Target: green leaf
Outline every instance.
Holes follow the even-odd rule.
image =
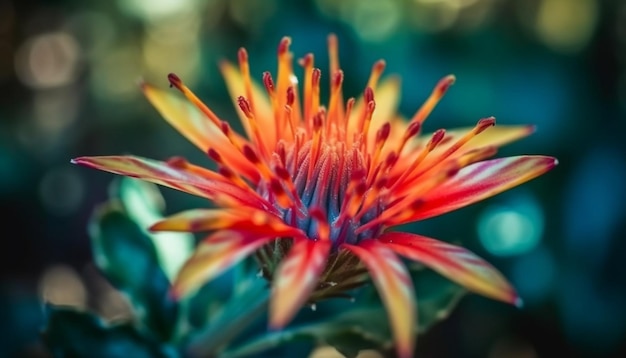
[[[213,313],[205,327],[191,334],[186,345],[185,352],[191,357],[203,357],[215,355],[233,342],[236,338],[253,330],[257,325],[258,321],[267,310],[267,303],[269,299],[269,291],[266,281],[252,272],[246,279],[235,276],[233,281],[236,285],[236,290],[232,291],[231,297],[218,308]]]
[[[163,345],[139,333],[132,325],[124,324],[107,326],[97,317],[91,314],[69,309],[47,306],[48,322],[43,334],[44,341],[48,346],[53,356],[61,358],[83,357],[98,358],[171,358],[178,357],[177,353],[172,347]]]
[[[419,334],[423,334],[435,324],[448,317],[451,312],[466,292],[464,288],[451,281],[430,269],[423,268],[418,270],[412,270],[411,273],[418,303],[418,319],[417,326]]]
[[[176,324],[178,306],[176,302],[167,295],[171,285],[168,279],[160,267],[155,248],[151,240],[133,220],[116,204],[107,204],[98,209],[90,223],[90,233],[94,258],[97,265],[114,286],[125,293],[129,298],[142,323],[160,339],[165,340],[170,339]]]
[[[195,242],[194,236],[189,233],[166,232],[152,233],[146,229],[162,218],[165,207],[165,202],[158,188],[155,184],[140,180],[126,177],[122,177],[113,183],[110,190],[110,196],[115,199],[119,199],[124,209],[133,220],[140,226],[142,230],[152,241],[160,264],[171,283],[182,266],[194,250]]]
[[[251,340],[225,352],[223,357],[228,358],[244,357],[266,351],[287,344],[298,341],[305,341],[331,345],[348,357],[356,356],[360,350],[369,349],[384,349],[391,344],[389,328],[384,310],[377,306],[371,307],[363,307],[355,306],[343,313],[336,315],[332,315],[328,312],[319,312],[322,320],[288,328],[284,330],[267,332]]]

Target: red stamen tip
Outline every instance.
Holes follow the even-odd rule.
[[[227,121],[221,121],[220,124],[220,128],[223,133],[227,136],[230,134],[231,130],[231,128]]]
[[[377,137],[376,141],[381,142],[386,141],[389,136],[390,132],[390,128],[391,126],[389,122],[387,122],[382,125],[377,132]]]
[[[484,118],[479,120],[475,128],[476,134],[480,133],[486,129],[490,127],[495,125],[495,117],[487,117],[489,118]]]
[[[364,99],[366,103],[368,103],[374,101],[374,93],[372,88],[370,87],[366,87],[366,88],[364,91]]]
[[[337,88],[341,87],[343,81],[344,75],[343,71],[342,70],[338,70],[333,76],[333,87]]]
[[[244,63],[248,62],[248,54],[245,48],[244,49],[243,47],[238,50],[238,59],[240,63]]]
[[[417,121],[415,122],[413,122],[408,126],[407,131],[405,135],[406,138],[408,138],[412,137],[416,135],[421,131],[422,123]]]
[[[175,168],[182,169],[186,168],[187,164],[188,164],[187,160],[183,157],[179,156],[175,156],[168,159],[166,163],[170,166]]]
[[[275,167],[275,172],[278,177],[283,180],[287,180],[290,179],[291,175],[290,174],[283,166],[279,165],[278,165],[276,166]]]
[[[317,68],[314,68],[312,74],[312,86],[315,87],[319,86],[321,75],[321,70]]]
[[[244,114],[248,119],[252,119],[254,117],[253,116],[250,104],[248,100],[244,97],[243,96],[239,96],[237,100],[238,104],[240,108]]]
[[[243,146],[243,153],[246,158],[251,162],[255,164],[259,163],[260,161],[257,155],[253,149],[248,145],[247,144]]]
[[[338,43],[338,39],[336,35],[337,34],[332,33],[330,34],[329,34],[327,39],[329,48],[330,47],[336,47]]]
[[[445,135],[445,131],[444,129],[440,129],[436,131],[432,135],[431,139],[428,144],[428,151],[432,151],[443,139]]]
[[[272,94],[274,91],[274,83],[272,78],[271,73],[266,71],[266,72],[263,73],[263,82],[266,89],[268,93]]]
[[[299,59],[298,62],[299,65],[303,67],[306,67],[312,65],[314,56],[310,53],[309,53],[304,56],[304,57]]]
[[[387,166],[390,167],[394,165],[398,159],[398,156],[396,152],[394,151],[393,151],[389,153],[385,161]]]
[[[385,60],[381,59],[374,63],[372,71],[376,72],[381,73],[383,72],[386,66],[386,64]]]
[[[287,105],[292,106],[295,100],[295,96],[293,86],[289,86],[287,89]]]
[[[443,95],[455,81],[456,79],[454,75],[448,75],[439,81],[436,87],[436,90],[439,95]]]
[[[313,129],[316,131],[321,130],[321,129],[323,125],[323,121],[325,114],[325,112],[323,111],[319,111],[313,118]]]
[[[278,49],[278,55],[284,55],[288,50],[291,43],[291,41],[290,37],[283,37],[279,44]]]
[[[207,152],[207,155],[213,160],[217,163],[222,163],[221,155],[216,151],[212,148],[209,148]]]
[[[170,87],[176,87],[177,89],[181,89],[182,85],[182,81],[181,80],[176,74],[172,73],[171,73],[169,74],[168,75],[168,80],[170,83]]]

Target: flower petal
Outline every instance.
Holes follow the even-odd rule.
[[[256,169],[230,141],[226,135],[213,122],[188,100],[146,84],[144,84],[143,89],[144,93],[148,99],[161,115],[175,128],[196,146],[206,153],[210,147],[217,151],[235,171],[239,172],[254,181],[258,180],[259,175]]]
[[[251,232],[261,235],[273,235],[279,237],[300,237],[305,238],[306,234],[301,230],[286,224],[278,217],[266,211],[257,210],[253,210],[246,208],[237,208],[233,209],[194,209],[185,211],[175,214],[156,223],[149,228],[153,231],[167,231],[196,232],[218,230],[233,230],[245,232]]]
[[[488,147],[493,147],[497,148],[532,134],[534,130],[534,126],[526,125],[513,126],[501,125],[496,125],[488,128],[472,138],[448,159],[456,158],[476,149]],[[432,166],[434,162],[441,162],[440,156],[444,153],[461,138],[468,133],[472,131],[475,127],[467,127],[450,130],[446,130],[444,138],[438,146],[427,156],[418,169]],[[392,173],[394,176],[401,175],[415,158],[419,156],[421,148],[431,140],[433,134],[431,133],[425,135],[421,135],[418,139],[407,143],[403,152],[406,159],[400,162],[394,169]]]
[[[361,259],[368,269],[388,312],[391,325],[395,338],[398,357],[412,357],[416,335],[415,322],[417,316],[413,285],[408,271],[397,255],[386,245],[376,240],[365,240],[356,245],[343,244],[342,246],[349,250]]]
[[[384,243],[395,252],[412,260],[418,261],[431,268],[451,280],[463,286],[469,290],[495,299],[514,304],[519,305],[521,301],[512,287],[497,269],[471,252],[464,248],[419,235],[401,232],[389,232],[380,236],[378,240]]]
[[[315,241],[305,238],[295,241],[287,256],[282,262],[274,276],[272,296],[270,306],[270,327],[275,328],[281,328],[288,324],[297,311],[306,301],[317,284],[321,273],[324,269],[332,243],[327,240],[321,240]]]
[[[207,198],[228,206],[243,205],[264,210],[276,211],[271,205],[252,191],[248,191],[227,182],[209,179],[197,174],[192,170],[171,165],[164,162],[133,156],[98,156],[96,157],[82,157],[73,159],[72,163],[82,165],[117,174],[141,179],[199,196]]]
[[[264,244],[275,239],[275,236],[264,236],[227,230],[214,233],[199,244],[191,258],[187,261],[178,274],[174,282],[170,292],[173,297],[178,298],[184,296],[200,287],[201,285],[215,277],[243,259]]]
[[[414,215],[406,216],[399,221],[389,220],[389,224],[396,225],[429,218],[455,210],[492,196],[525,182],[545,173],[556,166],[558,162],[555,158],[544,156],[516,156],[485,161],[472,164],[462,169],[452,178],[428,192],[421,200],[421,205],[414,207]]]

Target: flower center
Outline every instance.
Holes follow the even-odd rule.
[[[357,233],[359,227],[379,216],[383,209],[383,202],[378,196],[378,191],[369,190],[367,186],[367,169],[364,158],[357,145],[347,148],[345,142],[333,141],[323,141],[316,152],[310,140],[297,150],[295,145],[286,153],[285,166],[290,173],[301,207],[279,208],[286,223],[304,231],[311,240],[321,239],[324,231],[328,232],[329,239],[333,242],[333,250],[337,250],[340,244],[345,243],[354,244],[364,239],[375,237],[380,234],[383,225],[377,225]],[[262,191],[262,195],[267,198],[271,196],[268,191]]]

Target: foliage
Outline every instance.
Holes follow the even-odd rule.
[[[339,298],[320,302],[314,310],[302,309],[290,327],[281,331],[268,331],[266,310],[270,291],[266,280],[258,275],[255,262],[245,261],[206,285],[195,294],[177,302],[170,297],[171,267],[180,267],[181,260],[191,253],[193,236],[178,234],[167,237],[168,243],[143,228],[159,219],[163,210],[162,199],[152,184],[125,178],[112,185],[110,201],[99,207],[93,215],[89,231],[95,263],[105,277],[128,298],[133,308],[134,319],[124,322],[106,322],[89,312],[82,312],[69,307],[46,306],[47,324],[44,333],[45,341],[54,357],[164,357],[169,358],[274,356],[281,354],[307,356],[317,345],[331,345],[348,357],[355,357],[362,349],[390,350],[392,345],[390,330],[385,311],[372,284],[355,290],[351,299]],[[464,291],[460,287],[429,270],[420,267],[412,270],[419,308],[419,331],[423,332],[448,314]]]

